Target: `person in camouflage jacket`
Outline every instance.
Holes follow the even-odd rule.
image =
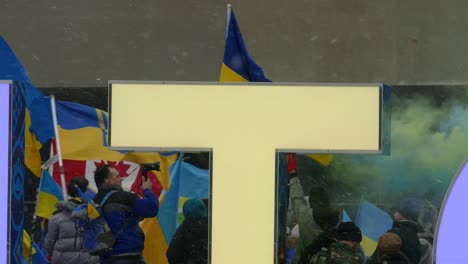
[[[297,175],[296,154],[290,153],[287,158],[289,181],[289,187],[290,185],[289,193],[291,201],[291,206],[296,220],[299,226],[299,236],[295,253],[291,261],[292,264],[303,264],[302,257],[307,254],[306,248],[317,240],[323,231],[318,222],[324,217],[329,210],[329,204],[328,197],[325,197],[327,193],[323,190],[319,193],[313,193],[313,198],[309,197],[309,204],[307,203],[301,183]],[[317,197],[322,197],[319,199],[314,199]]]

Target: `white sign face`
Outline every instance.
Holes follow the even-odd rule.
[[[277,151],[310,152],[330,152],[379,153],[381,149],[382,88],[378,85],[370,86],[347,86],[260,84],[244,83],[240,84],[112,83],[110,93],[110,146],[115,149],[134,150],[148,148],[155,150],[213,150],[212,178],[211,245],[211,263],[219,264],[240,263],[274,263],[275,205],[275,159]]]

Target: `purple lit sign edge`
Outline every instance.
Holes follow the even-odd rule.
[[[7,183],[9,182],[10,168],[9,170],[10,140],[10,87],[11,83],[0,82],[0,128],[0,146],[2,146],[2,150],[0,152],[0,169],[3,171],[2,175],[6,175]],[[8,212],[9,194],[9,184],[4,184],[2,188],[0,188],[0,262],[7,263],[9,224]]]
[[[467,201],[468,203],[468,160],[465,160],[460,169],[452,181],[442,205],[437,227],[434,247],[436,263],[446,264],[455,263],[468,263],[468,256],[466,253],[466,247],[465,238],[468,237],[468,228],[466,228],[466,222],[468,218]]]

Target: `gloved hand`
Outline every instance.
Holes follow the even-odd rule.
[[[287,170],[290,177],[291,178],[296,176],[297,174],[297,168],[296,157],[296,153],[288,153],[287,156]]]
[[[152,184],[151,180],[147,178],[146,180],[143,176],[142,178],[142,187],[143,189],[147,189],[152,190]]]

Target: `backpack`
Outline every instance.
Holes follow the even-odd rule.
[[[117,233],[114,235],[104,217],[102,209],[108,198],[117,191],[112,191],[105,195],[99,206],[91,201],[84,201],[84,203],[72,211],[72,216],[79,227],[80,227],[83,238],[83,246],[85,251],[94,256],[102,256],[111,253],[117,237],[124,229],[128,223],[124,223]]]

